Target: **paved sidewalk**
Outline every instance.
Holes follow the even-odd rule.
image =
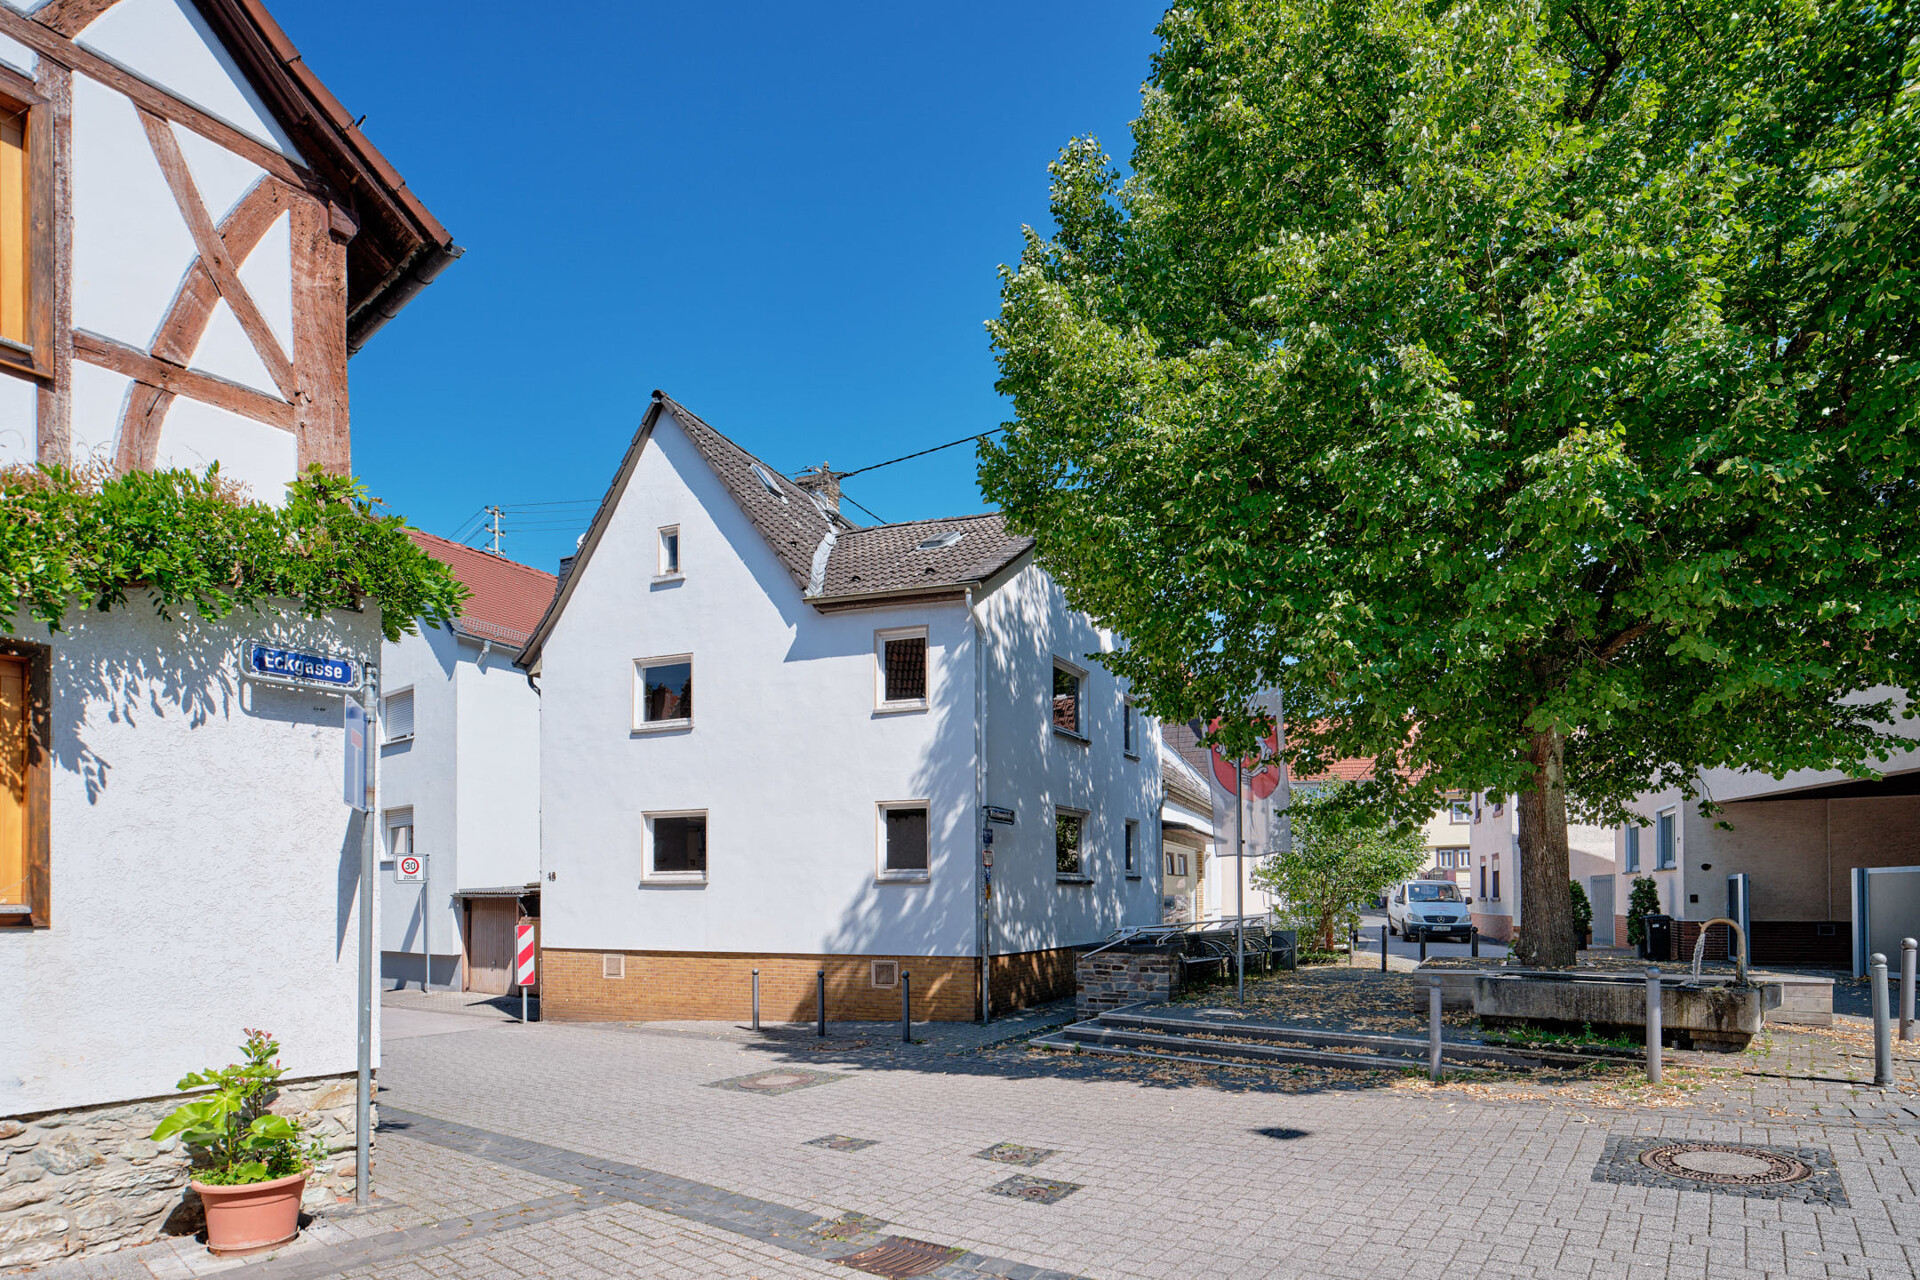
[[[847,1277],[837,1259],[897,1236],[954,1250],[934,1276],[1277,1277],[1476,1276],[1757,1280],[1815,1277],[1909,1280],[1920,1268],[1920,1054],[1901,1048],[1899,1091],[1861,1089],[1862,1028],[1772,1032],[1762,1046],[1656,1095],[1614,1083],[1543,1087],[1430,1084],[1403,1076],[1129,1067],[984,1040],[1062,1020],[1061,1008],[1031,1013],[1013,1027],[915,1026],[916,1045],[900,1045],[897,1024],[834,1024],[824,1046],[805,1028],[748,1029],[718,1024],[517,1024],[429,1007],[388,1012],[465,1019],[470,1029],[387,1038],[374,1213],[322,1218],[295,1250],[233,1270],[236,1276],[418,1280],[427,1276]],[[1656,1140],[1755,1144],[1817,1164],[1820,1199],[1793,1187],[1678,1189],[1632,1159]],[[173,1242],[41,1274],[145,1279],[205,1273],[212,1261],[191,1242]]]

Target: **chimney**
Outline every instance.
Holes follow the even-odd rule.
[[[813,496],[824,505],[828,512],[838,515],[840,502],[840,474],[832,472],[828,464],[824,462],[818,467],[806,470],[793,481],[801,490]]]

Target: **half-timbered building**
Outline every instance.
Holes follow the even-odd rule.
[[[188,1205],[183,1157],[143,1142],[181,1075],[232,1060],[244,1026],[273,1030],[290,1073],[278,1109],[312,1112],[336,1149],[351,1146],[358,979],[354,940],[360,820],[342,801],[340,696],[248,679],[240,653],[250,639],[378,661],[378,609],[311,619],[291,611],[211,621],[135,599],[108,612],[76,610],[57,632],[19,613],[0,642],[0,963],[7,971],[0,1021],[0,1270],[149,1237]],[[218,465],[260,501],[277,504],[301,469],[351,467],[347,359],[459,253],[450,236],[365,136],[257,0],[0,0],[0,466],[67,464],[111,470]],[[351,1188],[350,1157],[323,1167],[309,1189],[313,1209]]]

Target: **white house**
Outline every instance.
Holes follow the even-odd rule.
[[[182,1205],[187,1173],[179,1152],[157,1154],[143,1139],[185,1072],[233,1061],[245,1026],[276,1032],[289,1073],[282,1105],[320,1115],[336,1147],[350,1142],[356,1048],[356,894],[362,825],[343,801],[341,696],[259,682],[241,670],[242,642],[258,639],[362,661],[379,657],[378,609],[310,619],[287,612],[210,623],[139,596],[105,613],[78,605],[58,633],[17,613],[0,648],[0,957],[9,978],[0,997],[0,1269],[150,1237]],[[121,470],[215,462],[268,503],[306,466],[350,467],[346,359],[459,251],[255,0],[7,0],[0,7],[0,465],[94,463]],[[350,1158],[312,1182],[309,1205],[328,1203],[352,1183]]]
[[[1076,611],[996,514],[858,528],[838,512],[837,480],[824,472],[792,482],[657,391],[556,597],[521,658],[541,688],[543,1015],[554,1018],[746,1017],[756,967],[767,1018],[811,1017],[817,973],[826,972],[831,1017],[898,1017],[900,971],[911,972],[915,1017],[963,1019],[978,1015],[984,967],[996,1010],[1070,992],[1073,948],[1159,917],[1161,784],[1157,728],[1132,708],[1125,688],[1095,660],[1117,641]]]
[[[539,696],[514,660],[553,598],[557,578],[549,573],[422,532],[411,531],[416,544],[451,568],[471,593],[451,629],[427,628],[383,646],[383,713],[381,727],[381,940],[383,981],[394,987],[425,981],[427,948],[432,944],[432,985],[502,995],[510,986],[514,926],[539,912]],[[421,880],[403,879],[402,858],[417,857]]]
[[[1218,841],[1209,784],[1164,735],[1160,745],[1163,793],[1161,816],[1163,846],[1161,920],[1166,924],[1196,922],[1209,918],[1205,890],[1206,878]]]
[[[1480,794],[1473,796],[1468,850],[1473,882],[1467,892],[1473,903],[1473,922],[1483,936],[1500,943],[1510,942],[1524,924],[1517,797]],[[1609,829],[1570,822],[1568,826],[1570,877],[1585,887],[1594,910],[1594,942],[1602,946],[1613,945],[1613,837]]]

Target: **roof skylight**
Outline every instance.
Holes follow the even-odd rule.
[[[781,492],[772,475],[764,468],[757,463],[753,463],[752,469],[756,477],[769,493],[779,496]]]
[[[931,551],[949,548],[958,544],[964,536],[964,530],[953,530],[930,537],[917,544],[916,550],[923,551]]]

